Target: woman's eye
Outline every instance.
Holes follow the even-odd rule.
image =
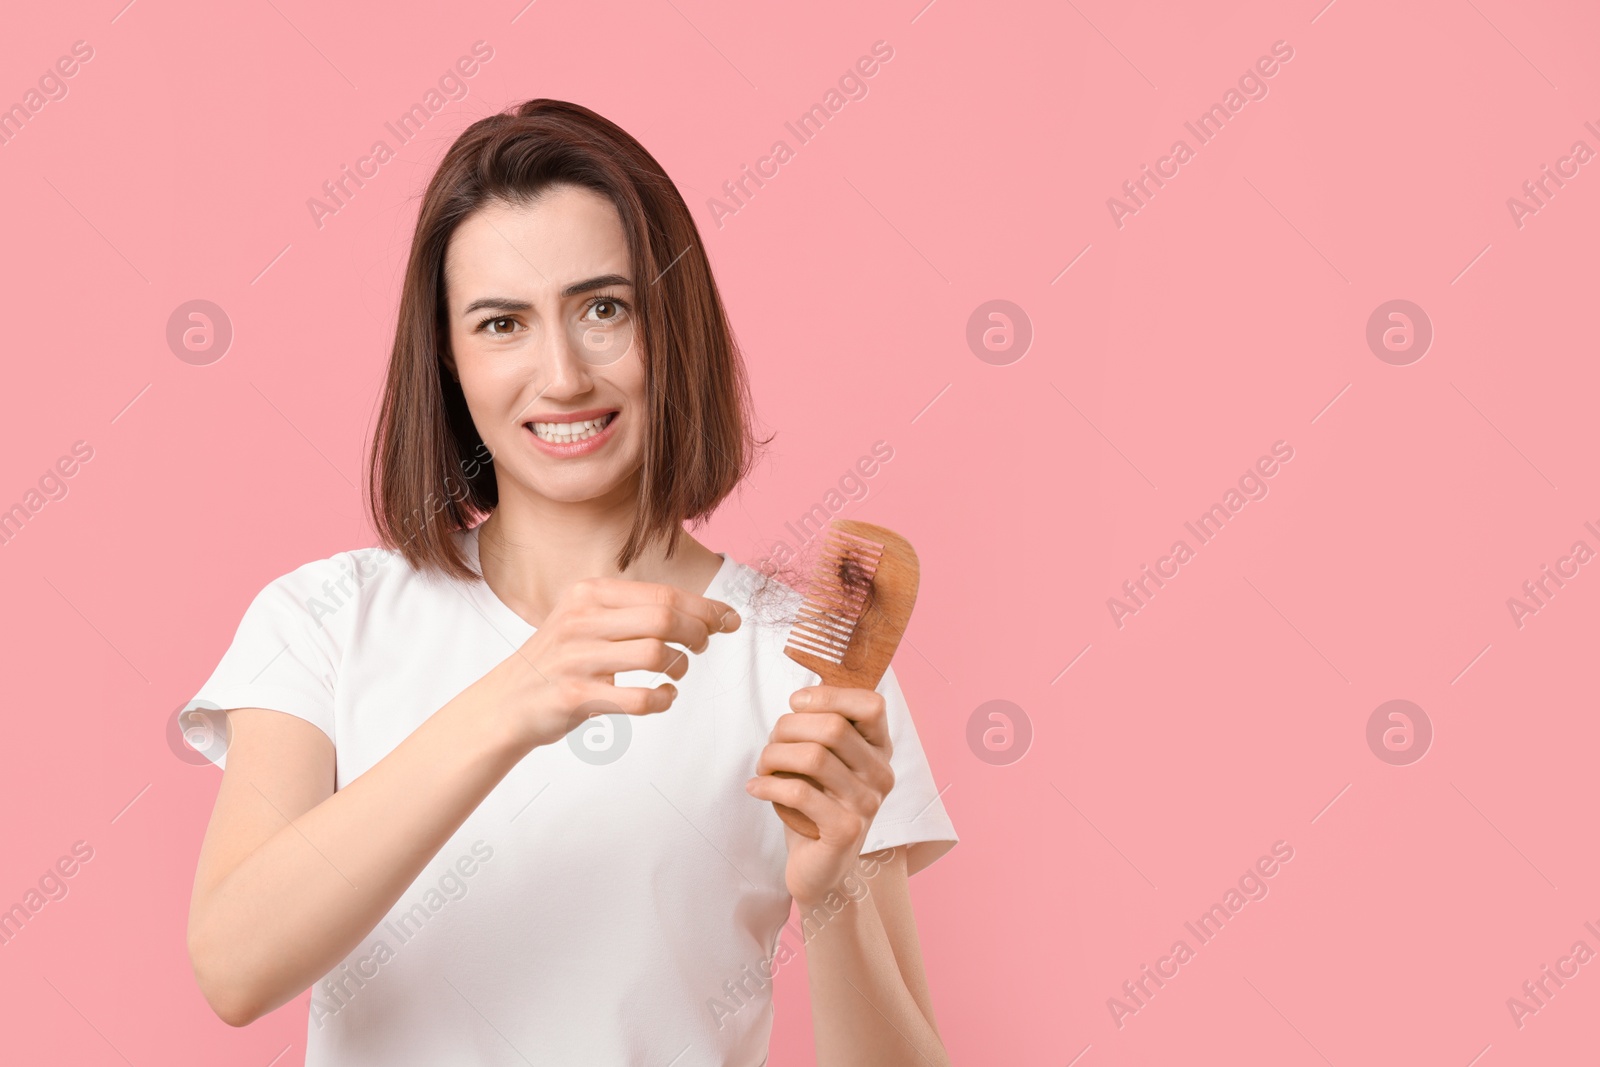
[[[597,320],[603,322],[619,321],[624,316],[624,307],[620,301],[610,298],[600,298],[590,305],[590,313],[597,313]]]
[[[515,320],[504,317],[485,320],[480,328],[487,327],[491,328],[487,331],[492,335],[499,335],[514,331]],[[505,330],[494,329],[494,327],[502,324],[509,324],[509,328]]]

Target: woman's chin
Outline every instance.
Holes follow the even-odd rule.
[[[641,465],[636,463],[628,474],[619,474],[614,464],[607,462],[576,466],[563,470],[540,470],[523,474],[515,479],[528,494],[554,503],[577,504],[636,498]],[[506,486],[502,480],[500,494],[504,496]]]

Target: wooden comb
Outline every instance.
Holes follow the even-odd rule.
[[[791,659],[819,675],[823,685],[875,690],[883,678],[909,621],[918,590],[920,569],[917,555],[907,540],[887,528],[853,520],[833,520],[829,525],[809,589],[783,650]],[[815,840],[820,834],[813,820],[792,807],[772,802],[780,818],[794,830]],[[810,778],[793,772],[773,771],[776,776]]]

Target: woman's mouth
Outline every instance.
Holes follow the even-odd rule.
[[[610,438],[618,413],[611,411],[595,417],[577,420],[559,421],[531,421],[524,424],[543,451],[560,456],[582,455],[594,451]]]

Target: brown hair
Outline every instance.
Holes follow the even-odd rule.
[[[383,547],[399,550],[412,567],[465,579],[478,578],[449,534],[473,526],[499,503],[492,456],[473,425],[461,387],[445,369],[449,341],[443,268],[450,235],[463,220],[490,201],[524,205],[558,182],[585,187],[605,196],[616,207],[627,239],[635,292],[638,350],[645,363],[647,423],[637,516],[616,563],[624,570],[651,541],[665,536],[670,558],[686,521],[698,525],[739,485],[770,438],[758,440],[751,432],[752,413],[747,376],[696,225],[676,186],[646,148],[615,124],[581,105],[541,97],[475,122],[451,144],[423,196],[402,288],[397,326],[368,469],[369,509]]]

